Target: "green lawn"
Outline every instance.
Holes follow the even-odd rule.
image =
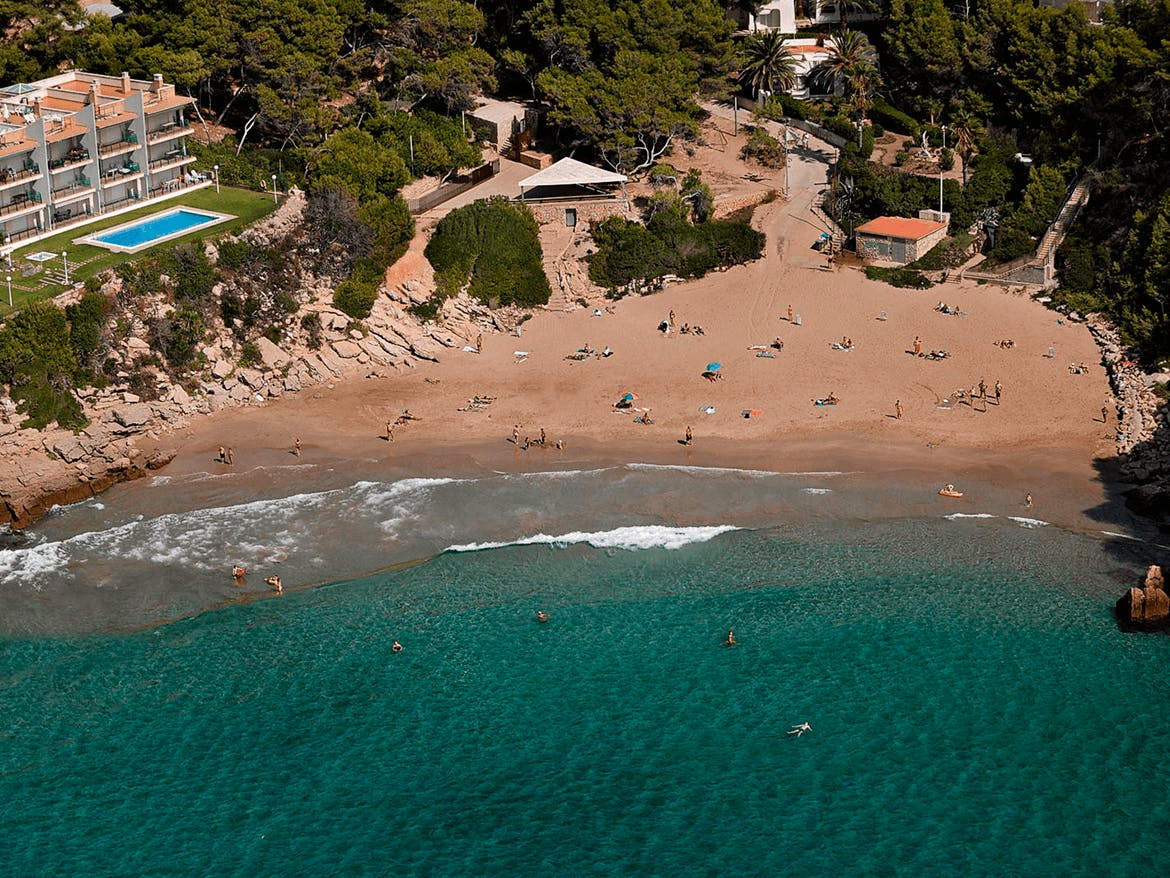
[[[11,291],[14,307],[18,309],[29,302],[58,295],[67,289],[61,281],[62,264],[59,255],[64,250],[68,255],[70,283],[81,282],[112,267],[147,256],[161,249],[239,231],[269,213],[276,207],[271,194],[247,190],[223,187],[218,194],[213,186],[192,191],[168,200],[149,204],[135,210],[82,225],[74,225],[56,235],[14,250]],[[95,246],[72,243],[75,239],[176,206],[188,206],[234,215],[236,219],[171,240],[134,254],[117,253]],[[58,253],[58,258],[47,263],[39,274],[28,277],[21,276],[21,268],[33,265],[25,256],[40,251]],[[8,311],[7,285],[4,279],[6,265],[0,263],[0,315]]]

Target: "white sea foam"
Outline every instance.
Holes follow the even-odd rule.
[[[968,514],[964,513],[952,513],[943,517],[948,520],[973,519],[990,519],[999,517],[993,514],[983,513]]]
[[[1035,528],[1048,526],[1049,522],[1037,519],[1022,517],[1008,516],[1009,520],[1013,521],[1025,528]]]
[[[811,471],[789,472],[767,471],[739,468],[717,467],[705,467],[690,465],[670,465],[643,463],[627,463],[626,468],[637,470],[670,470],[694,474],[711,475],[736,474],[759,478],[780,476],[831,477],[845,475],[844,471]]]
[[[1135,536],[1111,531],[1101,531],[1102,534],[1111,537],[1133,541],[1143,542],[1144,541]]]
[[[820,495],[832,493],[832,489],[823,488],[807,487],[802,490],[806,493],[816,495]]]
[[[686,527],[673,527],[656,525],[622,527],[606,531],[592,532],[572,532],[560,535],[539,534],[511,541],[474,543],[448,546],[446,552],[468,552],[522,545],[563,545],[586,543],[597,548],[616,548],[630,550],[657,548],[677,549],[692,543],[705,542],[721,534],[740,529],[729,525]]]

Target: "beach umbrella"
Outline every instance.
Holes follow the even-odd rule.
[[[711,362],[707,364],[705,371],[713,372],[719,371],[722,367],[721,363],[715,362]]]
[[[626,392],[621,398],[622,401],[630,401],[637,400],[640,398],[636,393],[630,392]]]

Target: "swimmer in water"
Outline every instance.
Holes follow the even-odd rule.
[[[788,734],[791,735],[795,734],[798,737],[802,736],[804,732],[811,731],[811,725],[807,722],[803,722],[789,730]]]
[[[247,572],[247,567],[242,565],[233,565],[232,570],[232,575],[235,580],[240,581],[244,578]]]
[[[546,611],[541,610],[536,611],[536,618],[539,623],[545,623],[549,620],[549,616]]]
[[[265,578],[265,582],[270,586],[278,593],[283,593],[283,588],[281,578],[276,575],[272,575]]]
[[[404,650],[402,645],[399,641],[395,640],[392,646],[392,651],[395,653],[399,653]]]
[[[733,646],[737,643],[735,639],[733,629],[729,629],[725,642],[725,646]]]

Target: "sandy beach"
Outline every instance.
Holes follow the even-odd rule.
[[[1112,456],[1114,417],[1102,422],[1102,406],[1111,406],[1107,377],[1089,332],[1022,294],[993,286],[950,283],[925,291],[901,290],[868,279],[852,267],[825,270],[786,263],[778,251],[805,243],[791,240],[794,223],[780,201],[757,210],[757,225],[769,235],[766,259],[690,282],[671,284],[661,292],[565,313],[541,312],[523,324],[521,337],[485,334],[482,353],[451,351],[438,362],[373,378],[340,381],[257,408],[227,410],[200,421],[179,437],[176,472],[213,468],[217,446],[235,446],[238,466],[286,454],[300,437],[304,456],[369,457],[441,470],[443,458],[469,460],[500,468],[538,469],[574,466],[585,460],[641,460],[709,466],[730,465],[775,470],[861,469],[937,472],[938,482],[957,482],[965,474],[1003,472],[1003,482],[1042,497],[1051,487],[1029,484],[1028,472],[1037,468],[1064,474],[1084,487],[1084,503],[1103,498],[1094,461]],[[520,451],[510,441],[516,427],[521,440],[547,435],[547,447]],[[418,418],[395,428],[393,442],[385,439],[385,425],[406,409]],[[976,387],[983,380],[989,399],[958,400],[954,391]],[[916,336],[925,352],[944,348],[949,356],[936,362],[912,354]],[[701,374],[709,363],[720,362],[720,380],[709,381]],[[632,408],[620,411],[613,406],[626,393],[638,394]],[[570,359],[582,347],[613,355]],[[812,401],[835,394],[840,403],[818,407]],[[677,331],[684,324],[703,327],[702,336]],[[935,309],[941,300],[961,313],[948,315]],[[844,337],[853,341],[852,351],[834,348]],[[673,311],[675,330],[658,329]],[[680,444],[689,425],[695,438],[690,446]],[[1069,372],[1073,363],[1089,366],[1085,375]],[[489,405],[468,406],[475,397],[492,399]],[[996,381],[1003,385],[999,404],[993,399]],[[648,408],[652,424],[637,423]],[[782,338],[783,351],[765,347]]]

